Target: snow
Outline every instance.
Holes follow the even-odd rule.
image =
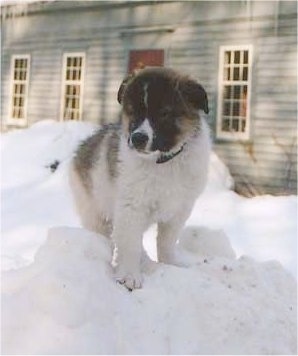
[[[296,233],[297,201],[295,196],[280,197],[264,196],[247,199],[232,192],[233,181],[227,169],[214,153],[212,156],[208,184],[204,193],[197,201],[177,247],[188,267],[178,267],[156,263],[148,259],[144,266],[144,285],[142,289],[130,292],[114,282],[111,266],[111,247],[108,239],[82,229],[75,213],[67,179],[68,163],[78,142],[96,129],[92,124],[70,122],[61,123],[46,121],[34,125],[28,129],[9,132],[1,136],[2,265],[2,354],[293,354],[297,353],[296,296]],[[156,260],[154,233],[157,227],[153,226],[145,234],[144,245],[152,260]],[[53,173],[49,166],[58,159],[61,163]]]

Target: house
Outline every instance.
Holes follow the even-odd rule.
[[[135,68],[147,65],[169,66],[189,74],[200,82],[208,92],[210,111],[208,118],[212,133],[215,151],[228,166],[236,182],[236,190],[245,194],[266,193],[280,194],[297,193],[297,1],[112,1],[46,1],[2,6],[2,60],[1,103],[2,130],[18,127],[25,127],[41,120],[79,120],[97,122],[111,122],[119,119],[119,106],[116,99],[119,85],[126,74]]]

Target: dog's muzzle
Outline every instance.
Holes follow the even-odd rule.
[[[149,144],[150,139],[147,133],[143,131],[134,131],[130,136],[128,140],[128,144],[131,149],[135,149],[139,154],[143,154],[147,156],[147,157],[151,157],[156,159],[156,163],[159,164],[165,163],[169,161],[178,155],[182,152],[186,143],[183,143],[178,149],[166,152],[164,151],[152,149],[153,148],[150,143]],[[146,146],[151,146],[150,148]]]

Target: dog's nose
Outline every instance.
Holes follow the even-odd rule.
[[[140,132],[136,132],[131,135],[131,141],[133,145],[136,149],[143,149],[146,145],[149,139],[148,135],[145,133]]]

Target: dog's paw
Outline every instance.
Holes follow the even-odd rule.
[[[142,286],[142,278],[140,274],[136,273],[125,273],[127,274],[118,273],[116,277],[116,282],[120,284],[125,286],[129,291],[131,291],[135,289],[140,289]]]

